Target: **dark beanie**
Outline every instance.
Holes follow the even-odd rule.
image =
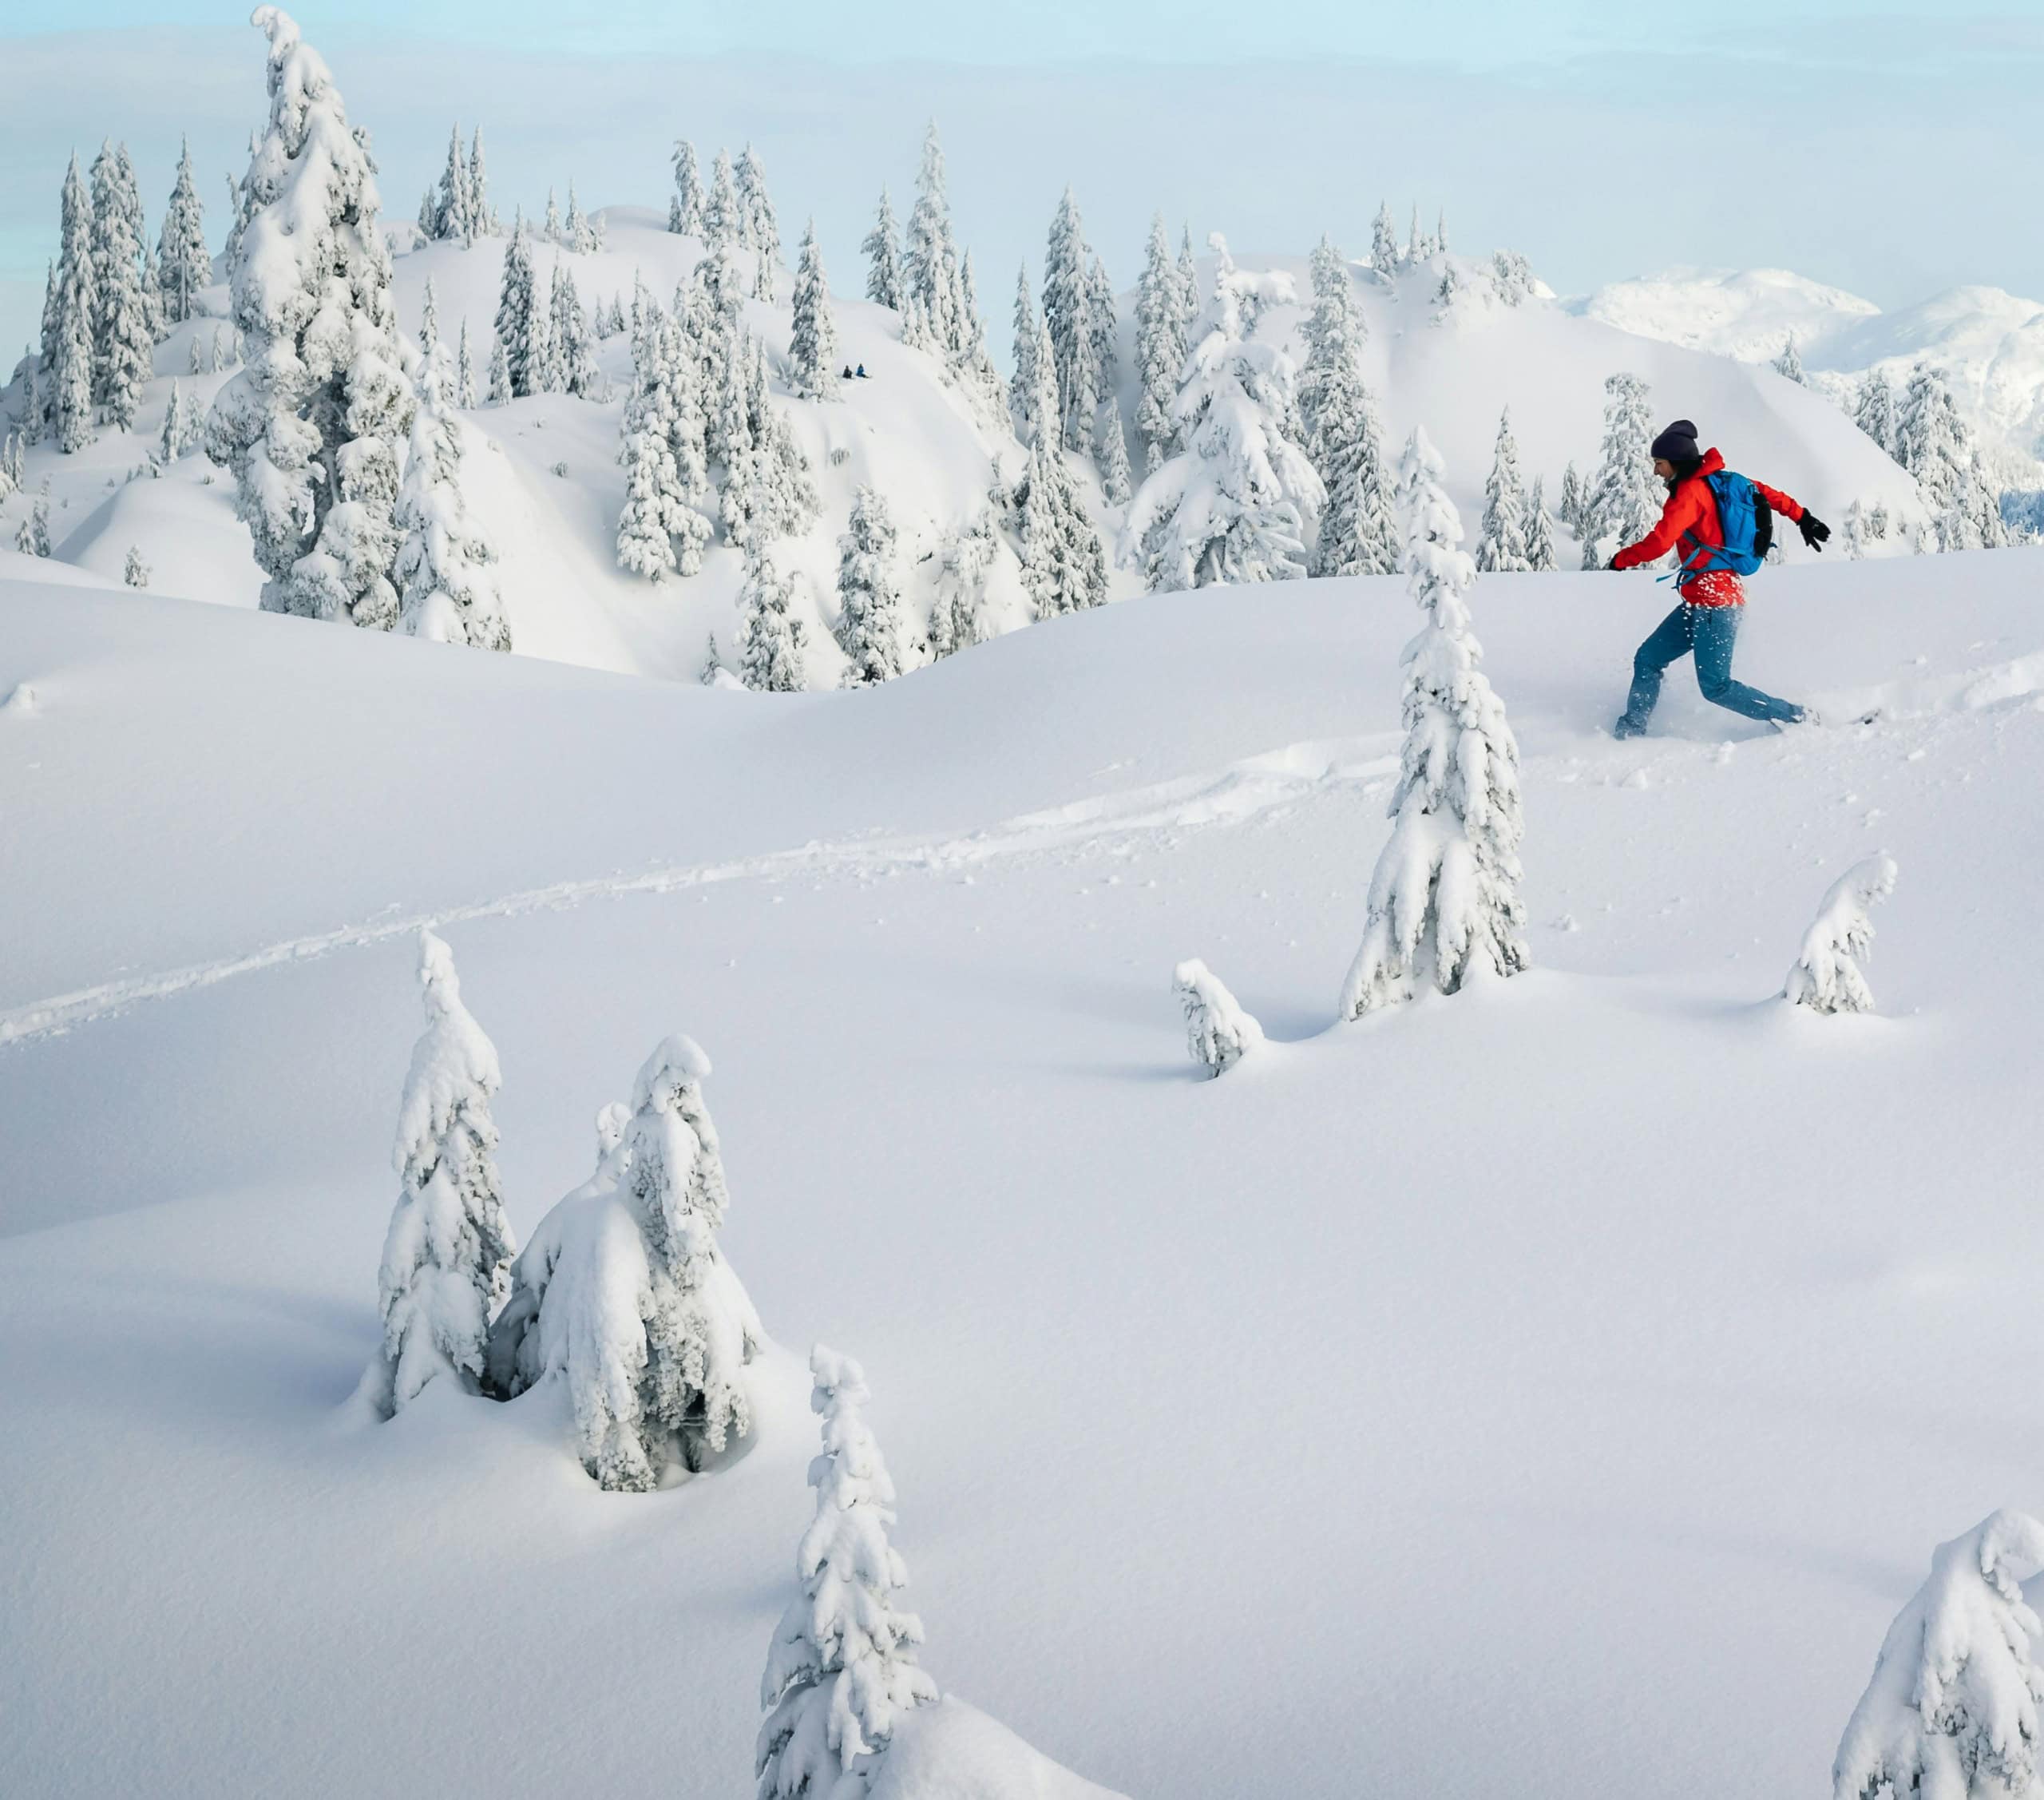
[[[1650,450],[1653,458],[1675,463],[1697,460],[1700,456],[1696,426],[1691,420],[1677,419],[1654,439]]]

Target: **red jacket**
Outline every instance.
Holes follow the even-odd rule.
[[[1726,466],[1718,450],[1708,450],[1697,474],[1681,480],[1666,502],[1659,522],[1644,540],[1617,552],[1611,566],[1622,570],[1654,562],[1680,544],[1685,568],[1708,562],[1710,551],[1724,541],[1716,501],[1704,477],[1723,470]],[[1745,590],[1737,576],[1728,569],[1709,569],[1678,584],[1686,602],[1704,607],[1743,605]],[[1792,523],[1801,520],[1805,509],[1792,497],[1757,481],[1753,485],[1776,513]]]

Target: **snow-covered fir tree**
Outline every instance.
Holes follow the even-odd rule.
[[[20,441],[18,433],[0,434],[0,501],[3,501],[17,490],[21,482],[15,471],[14,459],[15,450]]]
[[[1558,517],[1572,534],[1579,537],[1583,534],[1583,515],[1584,502],[1583,485],[1572,459],[1565,466],[1558,504]]]
[[[535,274],[527,236],[521,221],[515,225],[503,259],[495,326],[496,335],[503,354],[509,377],[508,398],[524,398],[540,390],[534,379],[534,325],[537,300]]]
[[[793,315],[789,356],[790,381],[798,392],[816,399],[835,399],[839,391],[836,331],[830,303],[826,279],[812,218],[807,222],[801,244],[793,299]]]
[[[1800,385],[1808,385],[1795,334],[1792,331],[1787,335],[1783,349],[1772,363],[1775,372]]]
[[[159,445],[160,459],[166,466],[180,459],[189,447],[199,426],[193,407],[186,404],[176,380],[172,379]]]
[[[560,246],[564,241],[563,224],[554,189],[549,186],[541,229],[540,235],[548,243]]]
[[[151,369],[158,296],[144,283],[142,210],[134,172],[125,149],[104,143],[92,167],[93,253],[95,295],[93,369],[94,402],[106,421],[123,430],[131,428]]]
[[[488,200],[488,180],[481,129],[479,125],[472,131],[468,165],[467,202],[471,237],[501,235],[501,227],[497,216]]]
[[[1145,474],[1154,473],[1177,447],[1177,425],[1173,410],[1188,348],[1178,278],[1171,260],[1162,214],[1153,215],[1143,272],[1139,281],[1135,311],[1135,372],[1140,391],[1135,424],[1143,446]],[[1018,299],[1017,343],[1021,343],[1020,304],[1026,294]],[[1018,367],[1017,388],[1024,379]]]
[[[725,246],[734,249],[743,247],[744,221],[738,196],[734,166],[728,153],[720,149],[713,161],[711,177],[704,205],[704,239],[709,247]]]
[[[1278,345],[1253,337],[1247,316],[1265,304],[1290,301],[1293,287],[1288,275],[1238,271],[1218,232],[1209,240],[1217,260],[1213,299],[1203,332],[1191,352],[1175,411],[1186,447],[1147,479],[1131,502],[1123,541],[1123,559],[1139,565],[1151,591],[1299,577],[1306,573],[1305,545],[1326,496],[1305,450],[1288,435],[1296,421],[1295,372],[1289,357]]]
[[[1324,235],[1309,260],[1313,304],[1301,328],[1307,353],[1297,380],[1297,403],[1309,450],[1321,438],[1323,395],[1332,397],[1337,407],[1347,404],[1358,379],[1356,365],[1365,327],[1355,300],[1346,264],[1332,240]]]
[[[1971,434],[1959,415],[1949,389],[1940,374],[1926,363],[1917,364],[1900,407],[1892,453],[1899,464],[1916,479],[1935,518],[1955,513],[1965,516],[1974,458]],[[1963,547],[1965,533],[1962,527],[1959,543],[1951,543],[1951,532],[1941,532],[1949,548]]]
[[[455,404],[462,410],[473,410],[478,403],[469,327],[467,318],[464,316],[461,322],[456,367]]]
[[[1019,439],[1026,445],[1032,441],[1041,424],[1034,410],[1038,399],[1037,350],[1041,329],[1031,290],[1026,262],[1020,267],[1012,318],[1014,376],[1012,388],[1014,419]]]
[[[927,129],[917,182],[917,197],[905,228],[901,268],[904,310],[915,312],[929,347],[947,359],[955,358],[966,348],[965,308],[960,286],[960,259],[950,218],[945,164],[934,122]]]
[[[1822,1014],[1872,1011],[1874,1001],[1860,965],[1868,956],[1875,930],[1868,915],[1870,906],[1891,894],[1898,872],[1894,861],[1884,854],[1860,861],[1828,890],[1785,983],[1783,995],[1788,1003]]]
[[[984,641],[992,634],[985,613],[987,577],[997,554],[998,541],[992,513],[982,509],[965,525],[948,529],[940,541],[937,591],[929,620],[928,640],[932,657],[942,658]]]
[[[1073,191],[1066,188],[1048,236],[1042,307],[1050,342],[1064,439],[1068,449],[1091,450],[1095,411],[1104,391],[1096,354],[1099,339],[1091,319],[1096,291],[1089,272],[1090,255]]]
[[[584,1468],[608,1491],[650,1492],[674,1464],[698,1473],[752,1425],[746,1370],[763,1338],[755,1310],[716,1242],[728,1200],[719,1138],[700,1091],[710,1061],[690,1039],[675,1035],[657,1045],[636,1080],[631,1120],[592,1178],[552,1210],[513,1269],[513,1291],[489,1336],[485,1370],[493,1390],[512,1396],[551,1376],[565,1380],[573,1406]]]
[[[419,342],[422,351],[430,355],[439,345],[437,290],[434,277],[428,276],[422,294]]]
[[[1856,498],[1850,502],[1842,521],[1839,534],[1841,549],[1848,560],[1860,560],[1865,556],[1868,536],[1866,509],[1861,502]]]
[[[49,529],[49,506],[47,498],[38,498],[18,524],[14,542],[15,549],[22,554],[47,559],[53,553]]]
[[[668,227],[669,232],[702,239],[705,235],[705,196],[699,174],[696,154],[692,143],[684,139],[676,141],[672,155],[675,192],[671,200]]]
[[[256,352],[216,398],[208,422],[208,453],[236,476],[239,513],[251,529],[257,562],[265,571],[264,609],[388,630],[397,621],[398,597],[390,573],[398,540],[391,517],[398,487],[398,446],[411,427],[414,399],[402,367],[388,250],[378,219],[378,194],[365,141],[349,128],[343,104],[322,58],[303,42],[290,15],[266,5],[254,17],[269,39],[270,119],[245,180],[253,207],[232,273],[232,315]]]
[[[93,243],[94,219],[92,203],[74,154],[70,161],[62,189],[60,252],[44,315],[40,367],[48,383],[42,400],[60,452],[73,454],[93,442],[95,347],[94,329],[97,303]]]
[[[1464,596],[1476,578],[1472,561],[1461,548],[1462,525],[1444,489],[1444,464],[1422,430],[1416,429],[1401,462],[1400,488],[1407,520],[1408,587],[1426,621],[1403,653],[1405,743],[1389,811],[1392,829],[1372,877],[1363,942],[1343,989],[1339,1014],[1349,1020],[1433,989],[1450,994],[1481,975],[1511,976],[1527,967],[1517,852],[1523,831],[1517,747],[1502,705],[1483,675]]]
[[[212,283],[212,266],[204,235],[202,206],[197,194],[188,141],[182,146],[175,183],[159,236],[156,253],[158,289],[167,323],[180,323],[196,315],[198,293]]]
[[[1451,313],[1461,292],[1460,281],[1456,266],[1452,262],[1444,263],[1441,277],[1434,296],[1437,319]]]
[[[870,1397],[858,1363],[819,1345],[811,1351],[812,1408],[822,1419],[822,1453],[810,1465],[809,1481],[817,1492],[816,1514],[801,1540],[797,1557],[797,1591],[776,1628],[761,1683],[762,1724],[755,1751],[759,1800],[862,1800],[880,1776],[892,1735],[901,1715],[939,1699],[937,1686],[917,1662],[925,1635],[919,1619],[901,1609],[896,1596],[908,1582],[907,1570],[887,1536],[895,1520],[893,1485],[861,1409]]]
[[[1485,489],[1485,502],[1476,558],[1476,568],[1483,573],[1522,573],[1531,568],[1515,440],[1511,434],[1509,406],[1501,413],[1491,470]]]
[[[1115,396],[1119,386],[1118,310],[1115,291],[1101,258],[1096,252],[1091,258],[1087,272],[1088,291],[1087,323],[1091,338],[1091,352],[1095,384],[1102,402]]]
[[[2044,1567],[2044,1524],[2026,1514],[2002,1509],[1935,1552],[1930,1576],[1891,1624],[1879,1652],[1870,1682],[1846,1727],[1832,1768],[1833,1800],[2032,1800],[2044,1787],[2039,1746],[2044,1738],[2044,1669],[2036,1660],[2041,1622],[2024,1596],[2022,1581]]]
[[[488,377],[488,404],[495,406],[505,405],[513,397],[513,382],[507,352],[501,338],[492,333],[492,351]]]
[[[735,169],[735,190],[740,218],[740,240],[756,254],[756,268],[751,291],[753,299],[770,303],[774,299],[780,244],[776,215],[767,188],[763,165],[749,143],[742,153]]]
[[[1099,412],[1095,456],[1095,463],[1100,474],[1104,502],[1110,506],[1126,506],[1132,496],[1132,476],[1119,407],[1111,397],[1103,402]]]
[[[1263,1044],[1266,1037],[1258,1021],[1242,1007],[1233,994],[1203,961],[1194,957],[1176,965],[1172,982],[1184,1014],[1190,1058],[1217,1077]]]
[[[1353,301],[1346,264],[1325,240],[1314,260],[1315,308],[1307,323],[1308,362],[1300,383],[1301,417],[1306,426],[1305,450],[1326,494],[1310,571],[1317,577],[1392,573],[1400,565],[1401,537],[1374,403],[1361,376],[1359,353],[1363,324]]]
[[[1188,225],[1182,226],[1181,244],[1177,262],[1182,327],[1190,348],[1192,331],[1201,315],[1202,303],[1196,265]]]
[[[461,425],[450,407],[447,391],[453,373],[443,349],[426,357],[406,466],[394,513],[394,525],[402,536],[393,573],[399,593],[398,629],[413,636],[502,652],[512,648],[510,632],[492,569],[497,559],[494,545],[466,507],[462,490]]]
[[[634,385],[625,412],[620,458],[626,470],[626,503],[616,530],[616,554],[621,567],[652,578],[672,570],[687,577],[699,572],[711,525],[695,504],[708,494],[698,368],[679,322],[660,315],[648,319],[634,342]]]
[[[128,551],[124,568],[124,583],[131,589],[146,589],[149,585],[151,572],[141,554],[139,546],[131,545]]]
[[[40,442],[47,421],[40,356],[32,347],[25,351],[17,398],[21,440],[26,445]]]
[[[1084,510],[1065,458],[1056,422],[1059,416],[1053,351],[1047,326],[1039,319],[1036,348],[1032,360],[1035,388],[1025,412],[1038,422],[1031,442],[1029,459],[1014,501],[1020,546],[1022,577],[1036,619],[1044,618],[1098,605],[1107,597],[1105,552],[1099,533]]]
[[[1637,376],[1621,371],[1606,379],[1607,399],[1599,468],[1581,502],[1579,534],[1583,547],[1583,569],[1602,569],[1618,549],[1646,537],[1659,519],[1663,496],[1648,452],[1654,434],[1646,384]]]
[[[577,255],[592,255],[601,249],[603,244],[603,229],[580,208],[575,184],[572,179],[569,182],[568,212],[564,223],[563,246]]]
[[[869,261],[865,295],[869,300],[899,311],[905,301],[898,228],[893,213],[888,190],[882,187],[875,224],[861,244],[861,251]]]
[[[553,270],[549,311],[549,349],[559,391],[581,398],[598,399],[604,397],[582,305],[572,270],[557,257]]]
[[[744,577],[738,597],[738,649],[740,676],[746,687],[757,692],[799,692],[806,687],[806,633],[802,621],[794,615],[792,583],[777,572],[766,545],[756,541],[747,547]]]
[[[848,660],[842,684],[848,688],[869,686],[892,679],[908,668],[909,629],[898,568],[897,533],[884,499],[872,486],[862,485],[856,490],[846,533],[839,539],[840,557],[837,586],[839,616],[834,636]]]
[[[749,447],[746,389],[749,379],[749,338],[743,322],[744,289],[736,258],[729,245],[718,242],[695,268],[691,295],[685,304],[678,304],[677,311],[687,314],[704,377],[703,404],[707,425],[707,446],[711,458],[728,462],[735,450]]]
[[[1892,387],[1883,372],[1876,369],[1868,373],[1860,387],[1855,410],[1855,421],[1860,430],[1881,449],[1891,455],[1895,452],[1897,440],[1896,401]]]
[[[1536,475],[1526,503],[1526,567],[1529,572],[1542,573],[1554,572],[1559,567],[1550,517],[1544,498],[1544,477]]]
[[[503,1207],[492,1104],[502,1081],[497,1050],[461,1002],[452,956],[445,942],[430,930],[421,933],[419,973],[427,1025],[415,1046],[402,1094],[394,1160],[402,1183],[386,1238],[378,1283],[383,1340],[361,1390],[381,1418],[390,1418],[437,1378],[451,1378],[471,1394],[481,1389],[486,1336],[493,1314],[507,1291],[515,1243]]]
[[[464,159],[458,123],[451,128],[446,162],[436,190],[430,190],[422,208],[420,226],[428,239],[469,244],[477,234],[477,225],[473,216],[469,169]]]
[[[1388,203],[1382,202],[1373,222],[1371,262],[1373,268],[1380,274],[1389,276],[1399,267],[1400,257],[1394,220]]]

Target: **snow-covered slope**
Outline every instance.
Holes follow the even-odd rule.
[[[1884,313],[1870,303],[1780,270],[1723,272],[1676,270],[1660,276],[1611,284],[1570,304],[1571,309],[1638,335],[1752,362],[1773,359],[1792,333],[1813,383],[1841,397],[1870,371],[1879,369],[1899,389],[1920,361],[1944,373],[1963,410],[1988,441],[2032,462],[2044,453],[2044,304],[1987,286],[1960,286],[1915,306]]]
[[[1012,636],[874,692],[778,698],[718,692],[125,593],[0,556],[0,1789],[11,1794],[744,1792],[767,1636],[789,1592],[815,1433],[798,1353],[820,1336],[866,1362],[933,1674],[1062,1763],[1126,1794],[1257,1800],[1352,1790],[1618,1800],[1683,1782],[1710,1794],[1820,1790],[1838,1731],[1931,1548],[2002,1502],[2032,1508],[2043,1244],[2034,1181],[2044,670],[2037,551],[1767,571],[1741,644],[1741,672],[1856,724],[1777,736],[1704,708],[1678,669],[1654,737],[1621,745],[1599,734],[1665,593],[1644,577],[1486,579],[1471,603],[1524,752],[1531,975],[1330,1031],[1398,754],[1396,656],[1413,615],[1396,582],[1307,583],[1143,599]],[[436,1389],[386,1426],[349,1425],[344,1404],[372,1350],[394,1105],[418,1021],[414,938],[430,918],[454,950],[467,1001],[503,1055],[502,1171],[520,1237],[591,1164],[593,1115],[668,1030],[701,1040],[734,1196],[723,1243],[778,1344],[759,1371],[752,1447],[719,1474],[644,1497],[600,1494],[579,1469],[557,1391],[501,1406]],[[1901,865],[1870,973],[1880,1017],[1820,1021],[1770,999],[1832,877],[1881,847]],[[1198,954],[1262,1020],[1271,1042],[1218,1082],[1189,1066],[1170,973]],[[999,1768],[988,1793],[1076,1791],[948,1707],[911,1735]],[[1455,340],[1415,322],[1377,351],[1448,364]]]
[[[1422,422],[1447,454],[1453,493],[1468,508],[1479,503],[1501,407],[1511,404],[1526,476],[1543,475],[1551,506],[1569,460],[1588,474],[1598,458],[1606,375],[1628,368],[1648,380],[1658,413],[1695,417],[1737,465],[1762,473],[1836,521],[1855,498],[1913,517],[1923,512],[1911,482],[1809,391],[1729,359],[1651,343],[1541,299],[1509,307],[1493,297],[1485,264],[1458,257],[1465,294],[1445,318],[1432,302],[1444,258],[1386,279],[1360,267],[1353,273],[1369,327],[1365,362],[1396,440]],[[699,577],[651,584],[617,568],[613,545],[624,483],[615,456],[631,364],[622,335],[598,345],[598,362],[615,390],[605,403],[545,394],[466,414],[465,479],[472,509],[499,546],[501,582],[518,652],[591,667],[686,680],[697,673],[711,632],[729,650],[742,559],[728,546],[712,549]],[[815,474],[823,508],[812,529],[776,553],[797,581],[796,605],[810,624],[812,685],[831,684],[841,666],[833,640],[838,544],[858,486],[870,483],[885,496],[901,530],[908,598],[919,619],[934,598],[941,537],[984,509],[998,467],[1018,475],[1023,452],[1004,423],[980,419],[926,355],[901,346],[897,315],[866,302],[836,300],[841,362],[869,371],[833,404],[798,402],[775,384]],[[27,491],[0,502],[0,542],[6,543],[46,478],[56,556],[118,579],[131,546],[151,565],[151,593],[249,606],[257,600],[260,578],[232,511],[232,484],[195,449],[161,480],[126,480],[159,436],[172,372],[194,400],[207,404],[224,375],[185,375],[194,335],[210,349],[213,321],[183,327],[156,354],[159,374],[133,435],[108,432],[82,454],[61,458],[46,443],[30,451]],[[415,331],[430,277],[442,338],[454,345],[465,320],[481,383],[492,340],[505,241],[485,238],[470,248],[433,243],[395,260],[399,315]],[[635,274],[664,303],[700,255],[696,240],[669,233],[652,211],[609,209],[604,249],[591,256],[535,248],[542,286],[558,256],[572,268],[585,307],[630,295]],[[1006,628],[1028,618],[1016,560],[1004,548],[988,583],[991,617]],[[790,280],[782,275],[779,306],[748,303],[747,323],[778,357],[786,351]],[[1132,327],[1123,319],[1124,415],[1133,434]],[[1111,542],[1121,519],[1089,479],[1085,491]],[[1301,314],[1283,307],[1262,329],[1294,334]],[[1295,275],[1301,299],[1310,296],[1304,260],[1278,260]],[[856,286],[858,270],[835,271],[840,295]],[[1137,577],[1118,571],[1114,591],[1132,593]],[[997,338],[1003,310],[982,295]]]

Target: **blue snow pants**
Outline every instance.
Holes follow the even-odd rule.
[[[1743,606],[1699,606],[1684,603],[1678,605],[1640,646],[1635,655],[1632,683],[1622,724],[1635,730],[1644,728],[1659,698],[1665,669],[1686,654],[1693,656],[1699,689],[1705,700],[1756,720],[1794,721],[1802,716],[1803,708],[1734,680],[1730,671]]]

